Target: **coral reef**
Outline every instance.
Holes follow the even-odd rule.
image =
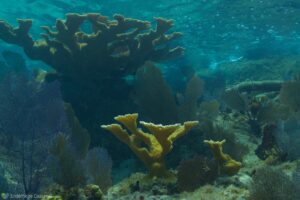
[[[26,55],[33,60],[39,60],[51,66],[56,71],[47,73],[45,77],[46,81],[60,80],[61,86],[61,90],[65,101],[71,104],[76,114],[82,125],[88,129],[91,134],[92,142],[98,144],[93,141],[102,141],[107,138],[97,138],[97,132],[101,131],[98,122],[106,123],[111,118],[119,113],[129,112],[135,107],[129,98],[129,94],[132,89],[125,79],[126,76],[135,74],[136,70],[140,67],[148,60],[158,62],[178,57],[183,54],[184,49],[178,46],[173,48],[171,42],[179,38],[182,34],[178,32],[170,32],[174,21],[161,18],[155,18],[156,23],[156,27],[152,27],[150,22],[125,17],[119,14],[115,14],[112,20],[107,17],[100,14],[90,13],[82,15],[71,13],[66,15],[66,20],[57,19],[54,31],[49,27],[43,26],[45,33],[42,34],[43,39],[35,40],[29,34],[33,21],[28,19],[18,20],[19,26],[16,28],[4,21],[0,21],[0,39],[8,43],[17,45],[22,47]],[[121,154],[115,154],[116,157]]]
[[[164,199],[205,200],[210,199],[239,200],[300,199],[299,191],[300,173],[299,161],[300,127],[300,85],[299,26],[299,0],[265,0],[198,1],[190,0],[175,1],[169,0],[145,1],[131,0],[92,1],[56,0],[47,1],[37,0],[17,0],[16,9],[7,1],[1,2],[0,21],[0,87],[0,198],[7,199],[6,194],[45,194],[44,199],[61,199],[65,200],[88,199],[92,200],[113,199]],[[176,31],[184,30],[186,36],[181,43],[177,43],[182,34],[174,31],[172,19],[155,18],[150,21],[141,20],[157,14],[176,19]],[[166,65],[159,65],[155,62],[168,61],[183,54],[182,44],[188,47],[187,56]],[[11,52],[14,48],[18,52],[23,50],[30,60],[25,60],[17,53]],[[76,14],[90,12],[102,11],[114,17],[110,18],[96,13]],[[123,12],[135,18],[128,18],[113,12]],[[16,17],[21,17],[16,24],[8,24]],[[149,173],[133,173],[144,170],[142,163]],[[25,18],[35,18],[36,27],[32,27],[33,21]],[[41,37],[37,28],[43,24]],[[141,113],[137,114],[116,115],[121,113]],[[117,122],[110,123],[114,115]],[[27,67],[25,63],[37,63]],[[190,137],[182,137],[188,133]]]
[[[253,107],[252,103],[256,103],[257,107],[261,102],[261,104],[266,102],[269,97],[266,95],[273,95],[279,92],[281,88],[281,86],[285,83],[282,81],[271,81],[265,80],[263,81],[248,81],[242,82],[229,88],[225,90],[223,96],[222,94],[222,98],[227,105],[231,108],[240,111],[246,111],[252,109]],[[266,101],[264,102],[261,101]]]
[[[223,100],[229,108],[233,109],[233,111],[238,111],[246,114],[245,116],[251,128],[253,133],[258,136],[262,134],[262,127],[267,124],[275,124],[279,121],[286,120],[290,117],[291,113],[288,105],[283,104],[281,101],[278,101],[278,95],[281,90],[282,92],[281,86],[285,84],[283,81],[264,81],[248,82],[246,81],[230,87],[231,88],[226,89],[222,97]]]
[[[102,125],[101,127],[109,131],[128,146],[145,165],[148,168],[150,177],[170,177],[171,173],[166,169],[164,158],[173,148],[173,142],[184,135],[192,128],[198,124],[198,121],[186,121],[183,125],[177,124],[162,126],[164,125],[158,125],[141,121],[140,124],[150,131],[150,133],[146,133],[141,129],[137,128],[137,122],[138,114],[128,114],[126,115],[122,115],[115,117],[116,122],[117,121],[125,127],[131,132],[131,136],[120,124]]]
[[[209,145],[213,153],[214,157],[218,163],[220,168],[220,171],[225,174],[231,176],[237,174],[240,169],[242,165],[243,164],[233,159],[227,154],[223,153],[222,147],[226,140],[218,141],[208,140],[204,140],[204,143]]]
[[[159,61],[165,60],[179,56],[183,53],[183,48],[179,47],[171,48],[169,43],[181,36],[181,33],[175,32],[168,34],[166,33],[173,27],[173,21],[160,18],[155,18],[157,25],[155,29],[151,27],[151,22],[128,18],[118,14],[114,15],[113,21],[107,17],[100,14],[92,13],[81,15],[72,13],[66,15],[66,21],[58,19],[55,26],[56,31],[52,31],[49,27],[43,26],[44,31],[43,39],[34,41],[32,37],[28,33],[32,25],[32,20],[18,20],[19,26],[15,28],[4,21],[0,21],[0,38],[8,43],[15,44],[22,47],[30,59],[37,60],[41,60],[55,69],[55,73],[48,73],[46,77],[48,81],[55,79],[60,81],[65,100],[71,103],[76,113],[84,124],[91,120],[86,120],[87,116],[98,118],[94,121],[99,121],[100,116],[96,113],[102,113],[107,116],[112,115],[105,108],[111,98],[115,98],[112,94],[124,95],[121,99],[125,99],[129,89],[126,83],[123,79],[126,75],[135,73],[138,68],[144,64],[146,60]],[[84,30],[81,26],[86,23],[89,23],[92,30],[91,32]],[[113,87],[105,87],[105,85],[112,85]],[[118,109],[122,109],[121,105]]]

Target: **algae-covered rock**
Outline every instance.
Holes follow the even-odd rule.
[[[147,174],[141,173],[135,173],[131,175],[131,176],[110,188],[106,196],[107,199],[119,199],[139,199],[143,196],[143,199],[174,199],[174,196],[177,196],[179,193],[177,186],[177,181],[175,177],[175,179],[155,178],[150,178]],[[175,174],[177,172],[173,171],[171,172]]]
[[[100,188],[96,185],[90,184],[91,185],[87,185],[83,188],[77,187],[66,189],[60,186],[55,185],[50,190],[51,195],[42,195],[42,200],[73,200],[77,199],[88,200],[103,200],[103,194]]]

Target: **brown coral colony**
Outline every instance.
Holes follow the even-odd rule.
[[[73,14],[67,14],[65,21],[57,19],[55,27],[56,31],[52,31],[49,27],[45,26],[41,27],[46,31],[42,34],[43,39],[34,41],[29,33],[32,24],[32,20],[18,20],[19,27],[15,28],[4,21],[0,21],[0,38],[9,43],[18,45],[24,48],[27,55],[32,59],[41,60],[50,65],[56,70],[57,75],[74,80],[79,77],[88,77],[92,79],[97,79],[96,77],[102,77],[108,74],[119,74],[123,75],[135,73],[136,69],[142,65],[146,60],[159,61],[176,57],[183,54],[184,49],[181,47],[170,48],[167,44],[172,40],[176,39],[183,34],[176,32],[165,34],[173,27],[173,21],[160,18],[155,18],[157,24],[155,30],[151,28],[150,22],[125,17],[118,14],[114,15],[114,20],[96,13],[90,13],[85,15]],[[90,23],[91,27],[91,34],[81,30],[81,26],[86,22]]]

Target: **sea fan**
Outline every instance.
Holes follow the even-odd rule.
[[[66,118],[64,111],[64,103],[61,97],[58,83],[54,82],[50,84],[46,83],[41,84],[34,81],[28,74],[27,71],[17,73],[11,73],[7,75],[0,85],[0,124],[1,132],[9,138],[6,143],[5,146],[8,151],[14,166],[18,166],[15,176],[18,182],[23,183],[24,190],[25,194],[35,193],[38,192],[42,182],[43,173],[45,173],[46,163],[48,156],[48,150],[49,142],[57,135],[59,131],[66,131],[68,128]]]
[[[295,186],[288,176],[281,171],[282,170],[271,168],[273,167],[265,167],[257,170],[253,178],[253,182],[252,186],[250,190],[250,195],[248,200],[284,200],[296,200],[295,194],[296,190]]]
[[[105,193],[112,184],[111,174],[112,166],[112,160],[108,153],[106,149],[102,148],[94,148],[89,151],[87,155],[86,160],[87,171],[90,183],[99,185],[99,186]]]
[[[287,154],[287,158],[291,160],[294,160],[300,158],[300,152],[299,148],[300,140],[300,124],[297,118],[296,117],[292,117],[285,122],[281,121],[279,122],[277,131],[275,132],[275,136],[278,144],[282,151]]]
[[[178,169],[178,184],[179,190],[184,191],[193,191],[199,187],[208,183],[210,183],[216,179],[218,174],[217,165],[217,164],[212,161],[210,162],[205,159],[205,158],[199,156],[189,160],[182,161]]]

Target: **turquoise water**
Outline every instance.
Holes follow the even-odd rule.
[[[299,199],[300,89],[300,3],[295,0],[162,0],[151,1],[129,0],[91,0],[87,1],[59,0],[0,0],[0,191],[2,199],[183,199],[239,199],[256,200]]]

